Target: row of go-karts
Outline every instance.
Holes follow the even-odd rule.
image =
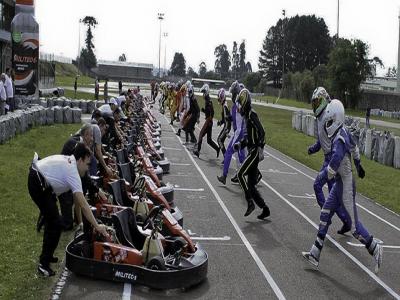
[[[100,171],[99,176],[93,178],[102,189],[108,192],[108,197],[104,199],[97,195],[88,199],[95,217],[100,221],[109,226],[109,237],[100,236],[90,225],[84,218],[82,231],[77,233],[66,249],[66,267],[74,273],[100,279],[135,283],[158,289],[166,289],[185,288],[198,284],[206,278],[208,266],[208,256],[198,243],[195,243],[183,228],[183,216],[174,202],[174,193],[173,186],[162,182],[162,175],[169,172],[169,162],[165,157],[160,143],[161,127],[150,110],[150,104],[145,97],[138,97],[131,105],[131,114],[127,121],[119,123],[125,134],[126,140],[113,149],[110,145],[105,145],[113,155],[105,158],[108,166],[113,169],[114,175],[110,178]]]

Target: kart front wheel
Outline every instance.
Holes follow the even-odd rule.
[[[147,264],[146,267],[152,270],[166,270],[165,262],[163,258],[159,256],[154,256],[156,257],[151,258]]]

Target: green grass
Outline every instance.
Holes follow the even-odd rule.
[[[41,248],[43,233],[36,233],[35,226],[39,210],[30,198],[27,188],[28,169],[32,160],[35,150],[42,157],[60,153],[62,146],[71,133],[75,132],[80,127],[79,123],[71,125],[60,125],[37,127],[24,134],[18,136],[0,147],[1,162],[0,167],[0,228],[1,252],[2,258],[0,262],[0,299],[48,299],[52,287],[58,276],[49,279],[39,278],[36,273],[37,263]],[[71,233],[62,235],[56,254],[59,258],[63,258],[66,244],[71,238]],[[53,267],[61,267],[59,263]]]
[[[264,101],[270,103],[277,104],[286,106],[290,106],[298,108],[311,109],[311,104],[295,100],[294,99],[280,98],[277,103],[275,103],[275,102],[277,98],[272,96],[261,96],[259,97],[254,97],[258,100]],[[361,110],[349,109],[350,108],[346,109],[346,113],[347,115],[365,118],[365,114],[366,112]],[[371,116],[371,119],[384,121],[396,123],[400,123],[400,120],[378,116]]]
[[[74,76],[56,75],[56,86],[69,86],[73,87],[74,86],[75,78],[75,74]],[[93,87],[95,81],[96,80],[92,78],[87,76],[81,75],[78,78],[78,87]]]
[[[276,108],[255,106],[255,108],[266,132],[266,143],[270,146],[315,170],[319,170],[322,164],[323,158],[322,151],[314,155],[307,155],[308,146],[315,142],[315,138],[307,136],[302,133],[298,132],[291,127],[291,120],[292,112]],[[355,175],[358,192],[394,211],[400,213],[400,201],[397,199],[400,194],[400,184],[394,184],[400,182],[400,170],[380,164],[367,158],[362,155],[362,164],[366,172],[366,178],[360,179]],[[215,118],[220,120],[221,107],[215,99],[213,103],[215,114]],[[200,107],[204,107],[204,100],[200,95],[197,99]],[[313,185],[310,180],[310,187]]]
[[[94,93],[90,93],[77,91],[76,96],[75,98],[75,93],[73,90],[65,89],[64,90],[64,96],[71,99],[79,99],[77,100],[83,99],[90,100],[94,100]]]

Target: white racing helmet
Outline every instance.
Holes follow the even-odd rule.
[[[325,112],[324,122],[325,124],[325,129],[329,138],[332,138],[338,131],[343,125],[345,120],[345,116],[344,107],[340,100],[334,99],[327,106]]]
[[[200,92],[206,95],[210,94],[209,93],[209,86],[208,84],[204,84],[200,90]]]

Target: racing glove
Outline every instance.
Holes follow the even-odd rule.
[[[309,146],[308,149],[308,155],[312,155],[314,153],[313,150],[313,146]]]
[[[365,177],[365,171],[362,166],[360,160],[354,160],[355,166],[357,171],[358,177],[362,179],[363,178]]]

